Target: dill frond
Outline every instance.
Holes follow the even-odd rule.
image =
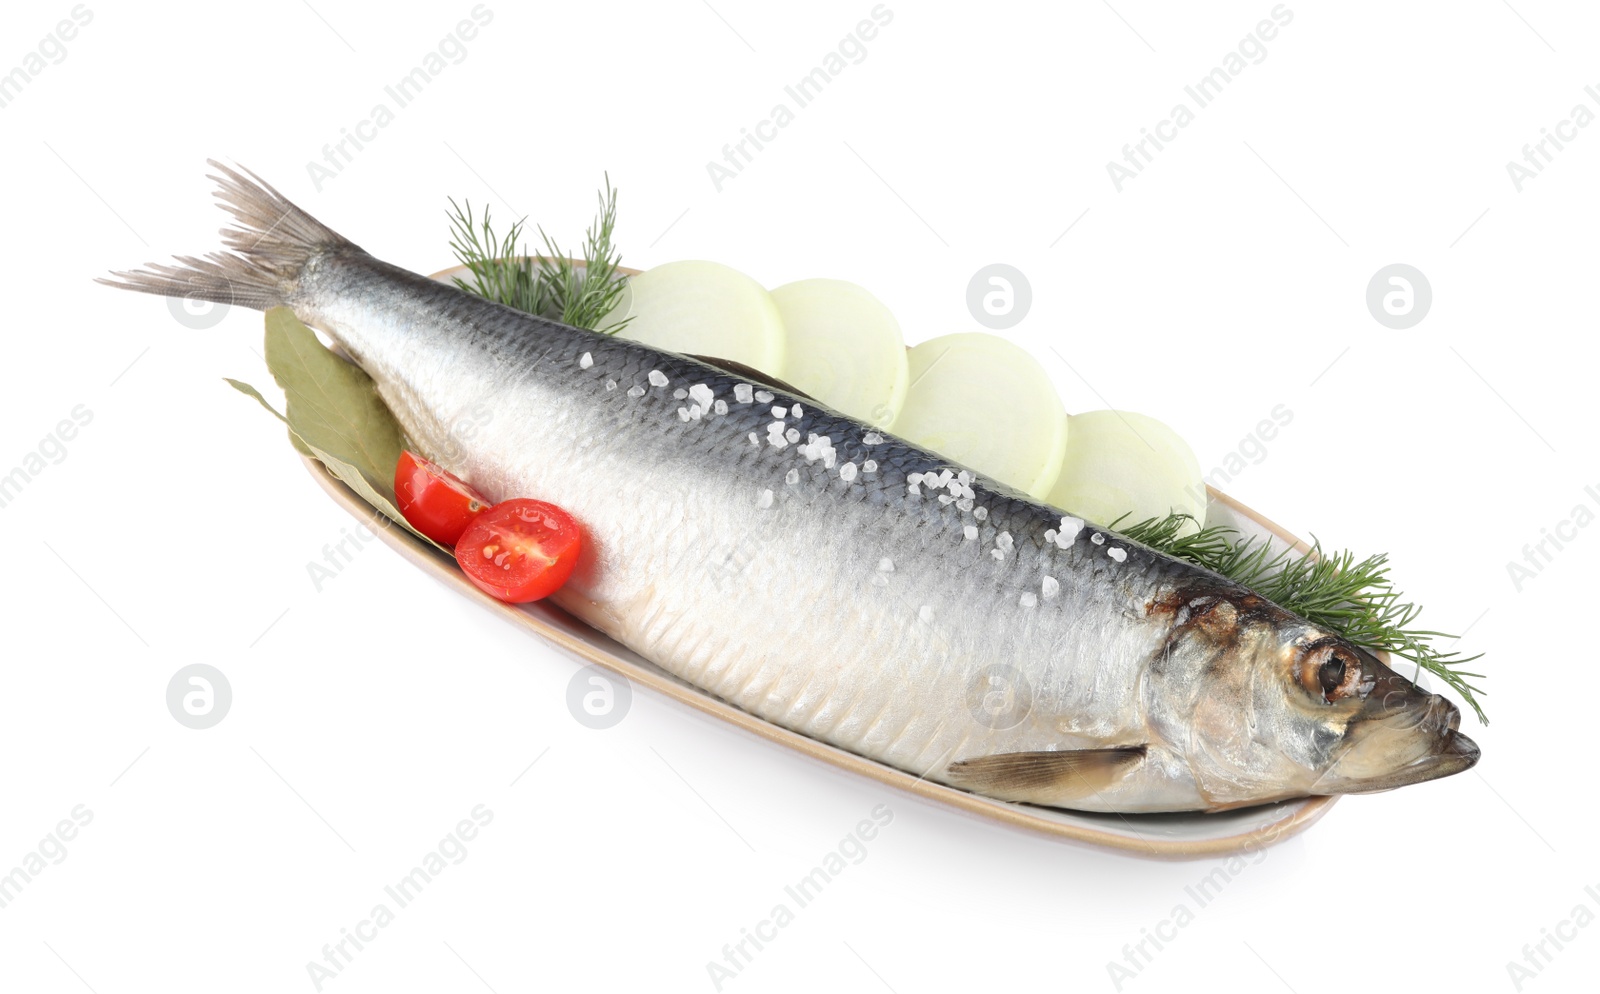
[[[458,262],[469,271],[471,279],[453,278],[456,287],[514,308],[574,326],[595,330],[625,292],[625,282],[618,270],[621,257],[613,242],[618,194],[607,176],[595,219],[584,235],[582,263],[575,263],[541,227],[537,229],[545,254],[533,257],[524,245],[519,249],[525,230],[524,220],[515,221],[502,237],[496,234],[486,206],[481,222],[476,220],[469,201],[460,206],[450,199],[451,247]],[[603,329],[605,334],[613,334],[627,324],[626,318]]]
[[[626,288],[616,272],[621,258],[612,241],[616,218],[616,192],[606,175],[604,192],[599,195],[599,212],[585,234],[583,272],[579,274],[569,258],[540,227],[539,232],[546,251],[538,261],[539,277],[548,289],[551,309],[560,313],[557,320],[572,326],[594,329],[615,305]],[[606,334],[613,334],[628,323],[624,320],[605,328]]]
[[[503,238],[496,235],[486,206],[481,223],[476,221],[469,201],[460,206],[450,198],[451,248],[459,264],[470,270],[471,282],[455,276],[452,280],[458,288],[528,313],[543,315],[545,308],[544,286],[534,278],[533,267],[526,258],[518,256],[517,243],[522,233],[522,221],[514,222]]]

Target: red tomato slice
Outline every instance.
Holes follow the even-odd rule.
[[[415,453],[404,451],[397,466],[394,485],[399,510],[408,522],[420,532],[443,545],[454,546],[468,525],[489,507],[489,502],[459,478]]]
[[[581,541],[579,525],[564,509],[542,501],[519,498],[499,503],[477,517],[465,530],[456,546],[456,559],[468,577],[481,589],[504,602],[521,603],[537,600],[557,590],[570,576],[580,553]]]

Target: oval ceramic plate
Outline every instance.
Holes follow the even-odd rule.
[[[387,519],[311,459],[306,459],[308,470],[330,496],[410,562],[469,599],[574,656],[769,741],[916,796],[1002,824],[1083,844],[1151,858],[1190,859],[1258,849],[1303,831],[1326,813],[1336,797],[1311,797],[1216,814],[1119,815],[1076,812],[994,800],[929,781],[766,722],[685,682],[548,603],[505,604],[476,589],[452,559],[402,529],[390,527]],[[1207,522],[1235,527],[1244,535],[1261,536],[1278,548],[1293,547],[1305,552],[1306,545],[1278,526],[1215,490],[1210,491]],[[457,269],[433,277],[447,282]]]

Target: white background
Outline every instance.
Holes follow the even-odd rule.
[[[306,169],[455,27],[472,3],[98,4],[92,21],[1,114],[8,305],[0,379],[0,474],[19,464],[77,404],[94,419],[0,516],[5,555],[0,871],[17,864],[78,804],[94,819],[0,916],[0,988],[33,991],[313,991],[306,968],[477,804],[495,813],[469,850],[324,990],[714,989],[705,970],[878,804],[895,818],[847,871],[724,990],[1114,990],[1106,964],[1167,916],[1212,863],[1151,863],[1016,834],[831,771],[640,691],[617,728],[582,728],[564,704],[576,663],[490,617],[373,543],[318,593],[306,571],[352,524],[308,479],[276,423],[220,382],[227,375],[265,385],[259,315],[237,308],[210,330],[184,327],[162,302],[96,287],[95,274],[217,247],[205,157],[242,162],[377,256],[423,272],[447,266],[446,196],[532,217],[567,243],[579,239],[604,171],[620,188],[625,263],[716,258],[772,286],[814,275],[867,285],[899,315],[910,341],[978,327],[963,304],[969,276],[996,261],[1028,274],[1034,306],[1009,336],[1039,356],[1074,411],[1115,405],[1167,420],[1213,468],[1279,403],[1295,419],[1227,490],[1291,528],[1361,552],[1386,551],[1428,620],[1483,653],[1491,728],[1464,722],[1485,753],[1474,773],[1337,805],[1324,821],[1248,868],[1124,990],[1514,989],[1506,964],[1593,898],[1593,598],[1600,529],[1588,528],[1518,593],[1505,565],[1593,497],[1595,189],[1600,127],[1588,127],[1518,193],[1505,168],[1600,83],[1594,11],[1542,0],[1431,5],[1289,3],[1294,21],[1120,194],[1105,170],[1256,26],[1272,3],[925,6],[890,0],[893,23],[721,193],[705,169],[871,11],[870,1],[520,5],[490,0],[493,22],[320,191]],[[1403,332],[1378,325],[1363,302],[1372,273],[1393,261],[1420,267],[1434,288],[1431,314]],[[206,732],[180,727],[163,702],[173,672],[200,661],[227,673],[233,710]],[[0,72],[21,63],[72,4],[9,4],[0,19]],[[1584,927],[1523,990],[1593,989],[1600,928]]]

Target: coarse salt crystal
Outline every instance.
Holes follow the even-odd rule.
[[[760,441],[756,432],[750,432],[748,436],[751,443],[758,446],[760,445]]]
[[[753,394],[756,401],[763,404],[768,404],[772,402],[774,395],[770,391],[762,390],[758,390]]]
[[[616,389],[617,385],[616,380],[607,380],[605,387],[607,391],[611,391]]]
[[[919,607],[918,616],[920,620],[926,623],[932,621],[933,613],[930,605],[923,605]]]
[[[800,475],[798,469],[792,469],[785,475],[785,483],[792,485],[798,483]]]
[[[979,521],[984,521],[988,516],[988,512],[986,508],[980,506],[975,508],[973,512],[975,519]]]
[[[894,564],[890,558],[885,557],[880,559],[878,566],[879,571],[884,572],[894,572]]]
[[[1021,594],[1019,602],[1022,607],[1028,608],[1032,608],[1036,606],[1038,601],[1037,597],[1033,592],[1029,591]]]
[[[657,370],[651,370],[647,378],[651,385],[658,387],[665,387],[668,383],[668,379],[665,374]]]
[[[1120,563],[1125,561],[1127,557],[1126,551],[1119,547],[1109,547],[1107,553],[1111,558]]]
[[[799,430],[790,427],[785,433],[785,437],[792,443],[798,443],[799,439]]]
[[[751,403],[753,396],[753,387],[749,384],[743,383],[735,384],[734,391],[736,401],[743,403]]]
[[[947,494],[940,494],[937,499],[941,505],[948,505],[954,501],[954,498]]]
[[[772,506],[774,499],[774,492],[770,489],[763,489],[760,493],[757,500],[757,507],[764,509]]]
[[[725,415],[728,410],[728,406],[725,400],[717,399],[712,406],[713,413],[720,415]]]
[[[877,469],[877,464],[875,460],[868,459],[862,465],[862,470],[866,473],[874,473]]]
[[[587,369],[593,366],[593,360],[591,354],[588,352],[584,352],[579,359],[579,365],[581,369]]]
[[[882,436],[875,432],[868,432],[863,438],[863,444],[868,445],[876,445],[882,443]]]
[[[1103,545],[1105,542],[1105,536],[1101,533],[1096,532],[1091,534],[1090,541],[1097,545]]]
[[[803,416],[803,409],[798,403],[792,404],[791,412],[794,417],[798,418]]]
[[[774,406],[771,410],[774,418],[781,419],[785,418],[788,412],[784,407],[778,406]]]
[[[963,511],[971,511],[973,508],[973,500],[969,497],[957,500],[956,503],[958,508]]]
[[[1004,552],[997,548],[991,550],[991,556],[998,560],[1004,560]]]
[[[1059,594],[1060,588],[1060,584],[1056,579],[1047,575],[1042,578],[1041,587],[1043,597],[1047,600],[1055,598]]]
[[[701,383],[690,387],[688,391],[689,396],[705,409],[711,409],[714,396],[714,392],[708,385]]]
[[[1001,550],[1009,552],[1013,547],[1013,538],[1008,531],[1001,531],[996,538],[996,544]]]
[[[673,395],[674,399],[680,399],[678,400],[686,399],[689,395],[687,390],[680,388],[674,390]]]
[[[680,421],[686,422],[690,420],[690,415],[688,410],[683,407],[679,407],[677,411]]]
[[[634,384],[627,392],[628,396],[635,398],[642,397],[646,392],[644,388]]]
[[[972,525],[966,525],[963,529],[965,539],[969,541],[978,539],[978,529]]]
[[[852,481],[856,476],[857,472],[857,468],[853,462],[849,462],[840,467],[839,472],[840,479],[847,482]]]

